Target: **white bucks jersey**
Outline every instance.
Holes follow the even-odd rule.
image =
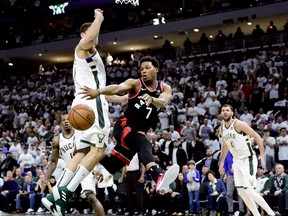
[[[108,103],[105,99],[105,95],[101,95],[92,100],[81,99],[84,96],[78,93],[82,91],[80,88],[84,88],[82,87],[86,86],[93,89],[105,88],[106,84],[106,74],[104,65],[102,60],[98,52],[89,57],[82,59],[78,57],[75,50],[74,58],[73,71],[73,77],[75,88],[75,98],[72,103],[72,107],[78,104],[85,104],[92,108],[95,114],[95,126],[103,132],[110,131],[110,121],[108,115]]]
[[[85,59],[80,59],[77,55],[76,51],[75,50],[74,56],[73,73],[73,77],[75,85],[75,98],[81,90],[79,89],[85,86],[95,89],[102,88],[106,86],[106,74],[104,65],[102,60],[98,52],[97,52],[90,57],[89,57]]]
[[[62,132],[60,135],[59,133],[59,148],[60,154],[67,165],[73,157],[75,151],[76,145],[75,139],[75,135],[73,132],[73,134],[70,138],[66,138]]]
[[[252,148],[252,142],[251,138],[247,135],[240,133],[235,130],[235,123],[238,119],[234,119],[230,126],[228,128],[226,127],[224,122],[222,122],[222,132],[223,138],[227,144],[230,151],[234,158],[239,159],[241,159],[246,158],[251,156],[255,153],[254,152]]]

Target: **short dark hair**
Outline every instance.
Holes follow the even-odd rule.
[[[207,177],[210,172],[214,177],[216,176],[214,171],[210,170],[207,172]]]
[[[232,105],[228,104],[223,104],[225,105],[222,105],[221,109],[224,107],[230,107],[231,111],[234,111],[234,109]]]
[[[87,31],[87,29],[93,24],[91,22],[87,22],[87,23],[82,24],[80,28],[80,33],[83,33]]]
[[[141,58],[140,64],[144,62],[151,62],[154,67],[158,69],[159,69],[160,65],[158,60],[154,57],[150,56],[143,56],[145,57]]]

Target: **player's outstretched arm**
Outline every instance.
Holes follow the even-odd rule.
[[[59,157],[59,135],[55,137],[54,137],[52,141],[52,153],[51,160],[48,167],[47,172],[45,177],[47,178],[45,179],[49,179],[55,170],[56,169]]]
[[[128,101],[128,96],[127,94],[122,96],[116,95],[111,95],[113,96],[109,95],[106,95],[105,98],[108,102],[117,103],[121,103],[126,104]]]
[[[94,46],[96,46],[98,43],[98,38],[100,30],[101,25],[104,19],[103,14],[103,10],[99,9],[95,9],[94,12],[94,20],[89,28],[86,33],[85,37],[81,39],[76,49],[81,50],[87,50]]]
[[[126,81],[118,85],[110,85],[100,89],[93,89],[86,86],[80,89],[83,91],[78,94],[83,94],[83,97],[81,98],[85,98],[88,100],[94,99],[95,98],[101,94],[106,95],[114,95],[128,93],[134,93],[137,86],[139,86],[139,80],[131,79],[127,79]]]

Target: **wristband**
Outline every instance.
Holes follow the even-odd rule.
[[[100,96],[100,94],[101,94],[99,90],[97,88],[96,90]]]

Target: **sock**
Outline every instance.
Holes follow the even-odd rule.
[[[245,190],[246,190],[248,189],[241,188],[237,188],[238,192],[239,196],[240,195],[244,202],[251,212],[253,216],[261,216],[257,208],[255,201],[247,194]]]
[[[65,168],[63,172],[59,178],[59,180],[56,185],[56,187],[66,186],[70,181],[73,176],[74,172],[70,171],[69,169]]]
[[[261,195],[251,188],[252,189],[247,189],[250,191],[248,192],[250,197],[254,200],[255,200],[256,203],[265,210],[268,215],[275,215],[274,211],[272,210],[265,200]]]
[[[74,192],[80,183],[90,172],[83,166],[79,164],[70,182],[68,183],[67,188],[69,190],[72,192]]]
[[[161,172],[162,174],[162,169],[157,166],[158,165],[155,165],[151,166],[148,170],[148,172],[153,180],[157,183],[158,177]]]

